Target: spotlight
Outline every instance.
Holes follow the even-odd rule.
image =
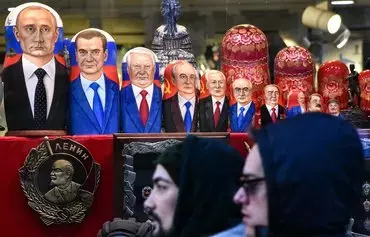
[[[342,21],[340,16],[337,14],[333,12],[324,10],[313,6],[308,6],[304,11],[302,15],[302,23],[306,26],[312,28],[316,28],[329,32],[330,34],[334,34],[339,30]]]

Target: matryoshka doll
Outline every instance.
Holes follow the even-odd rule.
[[[322,95],[324,100],[322,104],[327,104],[330,99],[336,99],[338,102],[341,109],[348,109],[348,91],[347,93],[348,85],[346,78],[349,73],[348,67],[342,62],[338,60],[328,61],[323,63],[320,67],[318,71],[318,92]]]
[[[274,63],[274,72],[275,84],[278,85],[281,90],[282,101],[285,106],[287,102],[287,97],[289,92],[294,89],[298,89],[304,93],[307,98],[311,94],[313,90],[314,76],[314,66],[311,54],[307,49],[297,46],[291,46],[283,49],[276,55]]]
[[[259,109],[263,103],[263,88],[270,83],[270,77],[268,67],[268,43],[265,34],[258,28],[249,24],[241,24],[233,27],[227,31],[222,41],[222,71],[226,77],[228,88],[228,93],[230,93],[230,105],[234,104],[236,101],[230,89],[233,81],[239,77],[245,78],[251,81],[253,86],[252,99],[256,106],[256,111],[259,111]]]
[[[370,70],[363,70],[359,75],[359,83],[361,94],[361,103],[360,107],[362,111],[369,113],[370,113]]]

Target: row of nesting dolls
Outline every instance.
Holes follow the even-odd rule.
[[[17,7],[9,15],[6,22],[7,52],[2,77],[4,84],[4,100],[8,130],[47,129],[64,129],[66,119],[71,134],[97,134],[117,132],[157,132],[161,130],[162,104],[163,93],[163,126],[165,131],[193,131],[197,129],[197,116],[210,117],[208,112],[196,111],[197,97],[187,100],[179,94],[182,81],[184,90],[193,90],[192,79],[199,86],[201,99],[207,92],[204,81],[199,83],[196,70],[184,62],[167,71],[170,75],[160,89],[158,60],[153,52],[144,48],[136,48],[125,55],[122,65],[123,80],[121,93],[119,87],[116,65],[116,46],[112,37],[106,32],[96,29],[87,29],[76,34],[69,47],[71,70],[69,77],[71,82],[69,86],[66,79],[68,76],[63,61],[54,43],[62,35],[60,19],[58,15],[43,5],[32,5],[23,4],[21,8]],[[222,43],[223,49],[222,67],[226,78],[226,84],[230,85],[238,79],[244,78],[251,83],[250,89],[257,112],[261,107],[263,100],[263,89],[270,82],[267,64],[268,47],[266,38],[262,31],[251,25],[240,25],[232,28],[226,33]],[[281,51],[277,57],[275,70],[277,83],[282,90],[283,100],[291,89],[298,88],[307,95],[313,91],[313,65],[311,57],[307,50],[297,47],[290,47]],[[188,73],[176,74],[183,66]],[[220,115],[220,120],[223,120],[222,113],[215,108],[213,112]],[[212,124],[209,120],[204,123],[199,119],[199,128],[204,124]],[[244,108],[243,115],[247,116],[249,108]],[[177,105],[173,102],[169,103],[171,98],[178,101]],[[333,89],[331,80],[328,89]],[[230,93],[232,102],[236,98]],[[231,121],[231,130],[236,131],[241,129],[233,129]],[[69,93],[69,102],[65,99]],[[236,114],[239,115],[240,111],[238,107]],[[249,124],[244,121],[239,124]]]

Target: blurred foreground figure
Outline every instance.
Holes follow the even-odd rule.
[[[346,227],[354,210],[355,204],[359,202],[361,193],[361,182],[364,171],[364,163],[362,146],[356,131],[349,123],[340,118],[325,114],[317,113],[307,113],[275,125],[267,126],[254,134],[256,144],[252,149],[246,161],[241,179],[242,185],[234,197],[235,202],[242,205],[243,222],[248,224],[248,231],[260,226],[269,226],[269,236],[278,237],[345,237]],[[248,233],[248,237],[254,234]],[[304,137],[301,132],[305,131]]]
[[[232,198],[238,187],[238,180],[240,171],[243,165],[243,160],[237,151],[227,145],[225,142],[190,136],[184,142],[175,145],[169,148],[158,157],[156,170],[153,175],[153,180],[154,186],[150,195],[144,204],[146,210],[155,227],[153,234],[155,236],[191,237],[208,236],[219,232],[238,224],[240,221],[240,213],[237,206],[233,203]]]

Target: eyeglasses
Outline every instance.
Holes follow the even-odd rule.
[[[250,91],[250,88],[246,87],[242,88],[237,87],[235,88],[234,89],[234,94],[241,94],[242,92],[246,93]]]
[[[278,96],[279,94],[279,92],[277,91],[267,91],[267,95],[270,97],[274,95],[274,96]]]
[[[252,179],[248,179],[245,177],[241,177],[240,180],[240,185],[244,190],[247,196],[248,195],[255,195],[257,190],[258,185],[263,181],[265,181],[265,177],[261,177]]]

